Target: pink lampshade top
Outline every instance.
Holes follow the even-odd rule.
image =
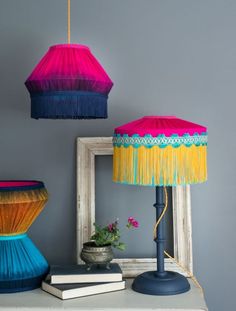
[[[83,45],[75,44],[59,44],[50,47],[48,51],[41,60],[27,79],[25,84],[30,92],[61,91],[76,90],[96,92],[104,94],[108,94],[112,87],[113,83],[103,68],[97,60],[91,53],[89,48]]]
[[[115,129],[115,134],[126,135],[130,136],[137,135],[142,137],[146,135],[150,135],[154,137],[158,136],[163,134],[168,137],[176,134],[180,136],[187,134],[191,135],[198,134],[200,135],[207,132],[207,128],[203,126],[187,121],[178,118],[174,116],[146,116],[140,119],[135,120],[124,125],[120,126]]]

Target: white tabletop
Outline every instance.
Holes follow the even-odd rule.
[[[128,310],[126,311],[141,310],[172,311],[176,310],[180,311],[184,311],[188,310],[193,311],[197,311],[208,310],[203,296],[199,288],[197,288],[190,280],[191,288],[189,292],[183,294],[171,296],[153,296],[140,294],[131,290],[131,284],[132,280],[127,280],[127,289],[121,291],[74,299],[63,301],[39,289],[31,291],[13,294],[0,294],[0,311],[38,311],[51,310],[86,311],[90,310],[121,311]]]

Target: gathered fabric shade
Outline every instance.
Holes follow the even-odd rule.
[[[42,280],[48,272],[48,264],[46,260],[28,236],[26,232],[42,210],[48,198],[48,194],[42,182],[36,181],[0,181],[0,293],[5,293],[29,290],[40,287]]]
[[[113,139],[114,150],[113,163],[113,181],[120,183],[129,184],[151,186],[172,186],[199,183],[206,181],[207,177],[207,128],[203,126],[186,121],[173,116],[147,116],[116,128]]]
[[[107,118],[107,105],[108,95],[113,85],[113,83],[103,68],[92,54],[89,48],[83,45],[75,44],[60,44],[51,47],[38,64],[28,78],[25,83],[31,97],[31,117],[36,119],[40,118],[61,119],[84,119]]]

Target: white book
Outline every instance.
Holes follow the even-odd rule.
[[[49,280],[46,280],[42,282],[42,289],[47,292],[63,300],[67,299],[83,297],[98,294],[106,293],[125,289],[125,281],[116,282],[108,283],[90,283],[68,284],[51,284]]]

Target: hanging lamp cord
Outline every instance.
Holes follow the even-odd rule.
[[[71,5],[70,0],[67,0],[67,34],[68,44],[72,43],[71,42],[71,28],[70,30],[71,26]]]
[[[178,265],[187,275],[187,277],[191,278],[197,287],[199,287],[203,295],[204,295],[204,291],[202,287],[194,275],[188,270],[179,262],[166,251],[164,251],[164,254],[170,259]],[[157,240],[157,231],[158,225],[159,225],[167,210],[168,206],[168,195],[166,187],[164,187],[165,199],[165,206],[155,225],[153,230],[153,234],[154,240]]]

